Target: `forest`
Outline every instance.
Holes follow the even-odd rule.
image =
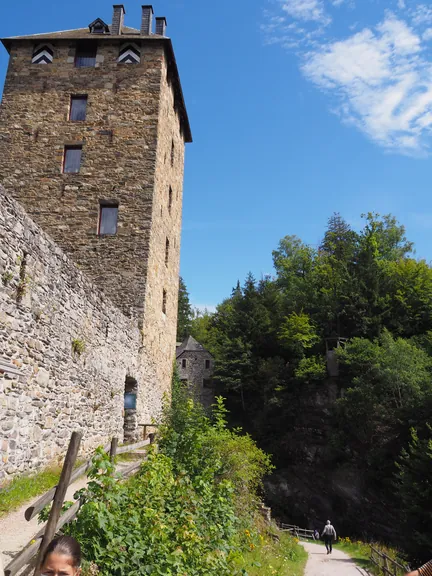
[[[397,545],[410,559],[428,560],[432,546],[432,365],[432,268],[426,261],[415,258],[414,245],[406,238],[405,229],[393,216],[370,213],[363,216],[364,224],[360,231],[354,231],[338,213],[331,216],[319,246],[313,248],[294,236],[285,236],[273,253],[274,277],[258,279],[249,274],[243,283],[237,282],[230,296],[218,305],[215,314],[193,312],[190,305],[186,285],[181,281],[179,304],[179,338],[190,333],[215,356],[215,387],[227,398],[232,426],[242,426],[273,459],[276,469],[266,481],[266,499],[280,519],[310,528],[319,527],[329,516],[343,534]]]

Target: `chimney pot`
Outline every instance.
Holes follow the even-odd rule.
[[[120,4],[115,4],[117,5],[113,5],[113,14],[111,30],[111,35],[122,35],[122,29],[124,24],[124,20],[125,10],[124,5]]]
[[[141,29],[140,31],[141,35],[152,35],[152,26],[153,14],[154,14],[152,5],[142,5],[142,16]]]
[[[165,17],[157,17],[156,20],[156,34],[158,35],[165,36],[166,32],[167,22]]]

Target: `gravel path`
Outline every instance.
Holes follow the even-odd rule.
[[[302,544],[308,553],[309,557],[306,567],[305,576],[359,576],[363,575],[367,576],[367,572],[355,565],[354,561],[346,554],[334,548],[331,555],[327,555],[325,547],[321,545],[306,542]]]
[[[24,515],[25,511],[31,503],[36,501],[39,497],[35,497],[32,501],[28,502],[18,509],[10,514],[0,519],[0,553],[2,557],[4,568],[16,554],[21,551],[24,547],[42,527],[38,522],[37,516],[30,521],[26,521]],[[66,495],[65,500],[73,500],[74,493],[87,485],[87,478],[84,476],[69,486]],[[120,462],[117,466],[117,471],[120,471],[134,462]]]
[[[12,513],[0,519],[0,551],[2,555],[5,567],[10,561],[32,538],[41,528],[43,524],[38,524],[37,516],[30,521],[26,521],[24,515],[25,511],[33,501],[37,501],[37,497],[27,503]],[[81,477],[67,489],[66,500],[73,500],[73,494],[78,490],[86,486],[87,482],[87,477]]]

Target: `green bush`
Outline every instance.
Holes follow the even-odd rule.
[[[89,474],[91,480],[87,488],[80,493],[85,502],[76,520],[67,527],[67,532],[80,540],[86,561],[105,575],[198,576],[210,575],[227,576],[237,573],[233,562],[249,544],[245,534],[250,534],[247,525],[253,531],[252,523],[262,476],[270,467],[269,458],[257,448],[249,437],[226,428],[224,403],[219,400],[212,420],[206,416],[202,408],[189,399],[176,380],[173,393],[173,405],[165,409],[164,422],[160,429],[159,450],[151,448],[147,461],[143,463],[137,475],[125,482],[116,477],[113,466],[102,449],[98,449]]]

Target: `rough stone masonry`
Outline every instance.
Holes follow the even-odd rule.
[[[42,375],[31,376],[31,383],[37,382],[42,400],[32,399],[31,419],[17,402],[25,402],[26,378],[19,382],[5,381],[8,385],[0,393],[1,406],[8,411],[2,443],[3,464],[9,474],[30,464],[33,450],[36,465],[49,459],[61,447],[72,426],[61,426],[55,415],[72,416],[76,406],[87,405],[83,398],[84,388],[92,386],[94,397],[104,397],[103,410],[95,399],[92,412],[85,413],[83,424],[95,440],[122,429],[123,393],[127,371],[135,370],[137,382],[137,423],[157,417],[163,394],[169,391],[175,350],[184,157],[184,144],[192,139],[172,45],[159,18],[158,34],[152,33],[152,7],[143,5],[141,29],[124,26],[124,6],[114,5],[113,27],[98,19],[82,29],[1,40],[11,56],[0,111],[0,180],[9,195],[20,203],[37,226],[37,234],[72,271],[78,272],[68,257],[79,267],[81,281],[57,282],[47,254],[26,248],[31,220],[20,213],[21,238],[16,238],[13,225],[2,231],[7,262],[0,271],[7,282],[1,286],[0,311],[8,316],[3,327],[0,354],[23,364],[27,378],[34,370],[19,355],[36,360]],[[67,333],[44,339],[34,338],[34,304],[45,289],[57,307]],[[88,333],[84,355],[70,359],[71,339],[81,339],[80,331]],[[103,233],[103,213],[111,207],[117,221],[109,233]],[[50,428],[32,425],[38,408],[42,419],[47,416]],[[120,347],[109,370],[104,357],[108,345],[112,359],[116,344]],[[16,298],[22,279],[19,275],[31,278],[22,297]],[[78,120],[74,115],[73,106],[77,99],[85,103]],[[108,305],[112,333],[100,319]],[[68,168],[70,150],[80,160],[71,172]],[[73,301],[66,291],[78,288],[87,290]],[[9,418],[13,411],[22,415],[22,421]],[[63,355],[59,367],[54,360],[60,350]],[[46,454],[35,454],[40,441]],[[54,327],[50,320],[49,327],[39,323],[51,334]],[[42,269],[49,275],[38,281]],[[53,430],[59,426],[63,437]]]

